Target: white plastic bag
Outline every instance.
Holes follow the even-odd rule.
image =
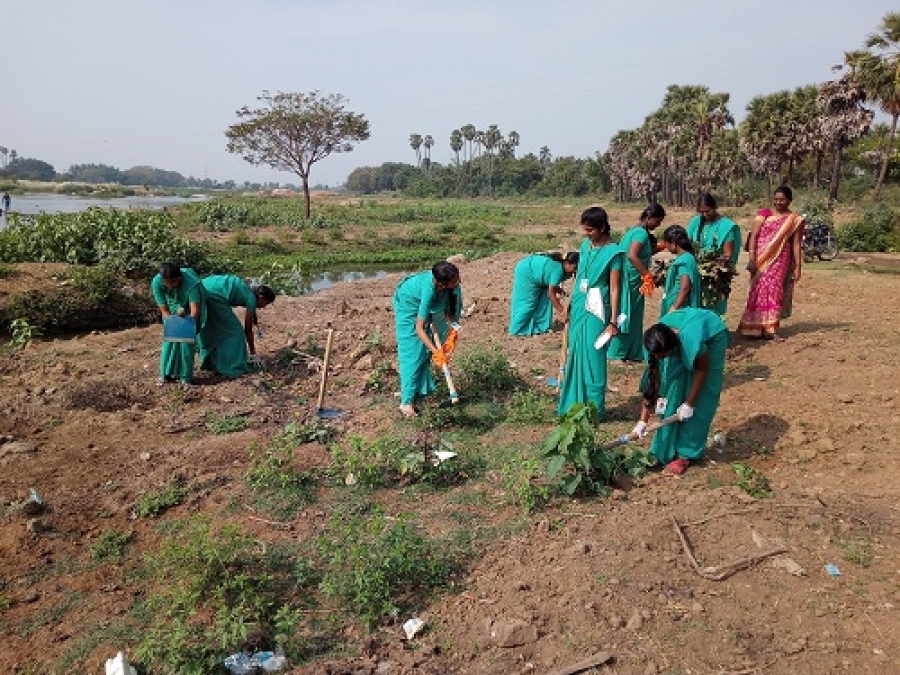
[[[590,287],[586,295],[585,306],[586,310],[598,318],[602,322],[606,322],[605,314],[605,310],[601,293],[599,288],[595,287]]]

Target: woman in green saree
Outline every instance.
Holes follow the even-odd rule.
[[[628,294],[631,311],[628,318],[610,344],[607,355],[610,360],[635,361],[644,361],[642,339],[644,322],[645,298],[652,293],[652,274],[649,269],[651,258],[657,250],[652,233],[662,222],[666,215],[665,209],[660,205],[655,203],[647,206],[641,214],[639,224],[629,229],[623,236],[619,245],[626,255],[625,270],[626,281],[622,291]]]
[[[692,243],[683,227],[674,225],[667,228],[664,233],[663,238],[670,253],[676,254],[676,258],[670,263],[667,270],[664,293],[661,304],[661,315],[680,309],[691,307],[700,307],[701,293],[699,269],[693,251]]]
[[[530,255],[518,262],[515,267],[511,303],[509,335],[528,336],[544,333],[551,329],[554,309],[559,316],[565,312],[559,298],[560,292],[559,287],[563,280],[571,277],[577,268],[579,256],[578,252],[570,252],[563,256],[559,253]]]
[[[235,378],[252,371],[250,365],[257,365],[261,363],[255,349],[254,328],[258,323],[257,310],[267,307],[275,298],[275,293],[270,287],[263,285],[252,288],[239,277],[232,275],[216,275],[204,278],[202,282],[207,296],[207,318],[203,329],[198,332],[198,348],[202,369],[210,370],[229,378]],[[233,311],[233,307],[245,307],[243,326]],[[248,361],[248,348],[250,356]]]
[[[151,282],[151,292],[157,304],[164,321],[171,315],[193,318],[198,331],[202,330],[206,319],[206,292],[197,274],[189,268],[181,268],[171,263],[164,263]],[[186,385],[192,384],[196,346],[194,342],[172,342],[164,341],[162,346],[158,384],[179,380]]]
[[[414,406],[417,397],[429,395],[435,391],[435,385],[430,368],[433,354],[439,351],[434,339],[435,329],[441,341],[445,340],[449,326],[446,320],[458,321],[461,313],[462,301],[459,270],[454,264],[442,260],[433,266],[432,270],[405,277],[399,284],[392,298],[392,305],[394,310],[400,381],[400,413],[405,417],[413,417],[418,414]]]
[[[717,210],[717,202],[713,195],[703,192],[699,197],[697,207],[697,215],[693,217],[686,228],[689,238],[698,245],[697,255],[705,256],[714,256],[731,265],[736,265],[740,253],[741,239],[740,227],[730,219],[719,214]],[[720,298],[716,302],[708,306],[704,304],[702,306],[724,316],[727,310],[728,297]]]
[[[604,209],[594,206],[584,211],[581,216],[581,224],[587,237],[580,247],[580,258],[569,308],[568,349],[561,386],[558,414],[565,414],[573,404],[594,402],[601,419],[605,412],[605,400],[607,381],[607,341],[618,333],[617,318],[621,313],[628,314],[630,310],[629,297],[623,289],[624,252],[611,240],[609,220]]]
[[[703,453],[711,424],[717,410],[724,378],[724,366],[729,337],[726,325],[716,313],[706,309],[688,308],[666,314],[645,332],[644,343],[648,353],[648,363],[640,419],[633,431],[638,437],[646,436],[649,418],[657,408],[657,402],[664,400],[663,418],[676,414],[680,419],[679,423],[660,428],[654,436],[651,451],[669,473],[681,475],[693,460],[698,459]]]

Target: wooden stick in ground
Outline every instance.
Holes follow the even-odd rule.
[[[629,433],[605,444],[600,448],[603,450],[610,450],[638,439],[637,433],[630,432]],[[650,424],[647,429],[647,434],[653,433],[661,428],[680,421],[678,415],[674,414],[656,423]]]
[[[323,360],[317,404],[317,412],[322,410],[323,406],[326,384],[329,361],[333,340],[333,329],[329,328],[327,334],[325,352]]]

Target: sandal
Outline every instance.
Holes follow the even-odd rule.
[[[690,464],[689,460],[682,458],[676,458],[670,462],[665,466],[664,471],[673,475],[679,476],[684,473]]]

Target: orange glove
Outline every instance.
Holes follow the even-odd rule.
[[[655,287],[654,278],[651,273],[646,273],[641,276],[642,283],[639,289],[639,293],[645,297],[650,297],[652,294]]]
[[[458,334],[457,329],[451,327],[442,346],[442,350],[445,356],[448,356],[452,354],[456,345]]]
[[[448,364],[448,360],[446,356],[442,350],[438,350],[432,353],[432,359],[431,359],[435,366],[442,369]]]

